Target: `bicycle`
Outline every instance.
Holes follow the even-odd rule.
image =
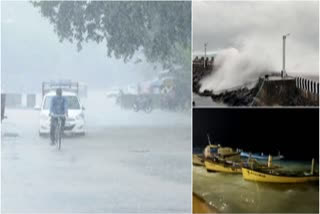
[[[54,134],[55,138],[54,141],[57,146],[58,150],[61,150],[61,140],[63,128],[62,125],[62,119],[65,119],[65,115],[61,115],[55,114],[50,116],[53,118],[56,118],[57,120],[57,125],[55,127]]]

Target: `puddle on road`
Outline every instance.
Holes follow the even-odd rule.
[[[4,132],[2,136],[5,137],[7,137],[12,138],[10,137],[16,138],[14,137],[19,137],[19,134],[18,133],[10,132],[5,132],[5,134]]]
[[[138,153],[148,153],[151,151],[147,149],[141,149],[139,150],[129,150],[129,152]]]

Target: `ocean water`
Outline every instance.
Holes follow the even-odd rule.
[[[319,213],[319,183],[289,184],[275,184],[261,183],[246,181],[243,179],[241,174],[208,173],[204,167],[199,167],[193,166],[193,192],[194,192],[203,197],[206,202],[218,209],[218,212],[225,213],[263,213]],[[286,169],[301,169],[310,170],[310,162],[278,161],[273,164],[279,164]]]

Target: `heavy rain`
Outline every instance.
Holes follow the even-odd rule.
[[[1,150],[1,212],[38,213],[52,212],[67,213],[100,213],[135,212],[144,213],[157,212],[186,213],[191,211],[191,97],[191,2],[110,2],[2,1],[1,6],[2,29],[1,34],[1,93],[2,97]],[[50,123],[49,110],[50,102],[57,88],[62,88],[62,96],[68,97],[69,108],[60,150],[55,146],[50,144],[49,130]]]

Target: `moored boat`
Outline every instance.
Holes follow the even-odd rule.
[[[208,145],[204,150],[204,158],[207,159],[211,159],[223,161],[232,161],[239,162],[241,158],[240,157],[240,152],[236,151],[229,147],[221,147],[220,145],[216,145],[210,144],[212,145]]]
[[[243,157],[251,158],[259,160],[268,160],[269,155],[264,155],[262,152],[261,154],[255,153],[252,154],[248,152],[245,152],[241,151],[240,156]],[[284,158],[284,156],[279,153],[277,156],[272,156],[273,160],[280,160]]]
[[[192,161],[193,165],[198,166],[204,166],[204,156],[201,154],[193,154],[192,158],[194,159]]]
[[[271,157],[269,157],[268,166],[266,167],[255,167],[243,166],[242,169],[242,174],[244,179],[246,180],[259,182],[276,183],[302,183],[306,182],[319,181],[319,173],[314,171],[314,158],[312,161],[311,168],[311,172],[297,171],[289,171],[279,170],[279,168],[271,166]]]
[[[221,147],[220,145],[212,144],[209,135],[207,135],[208,137],[208,144],[204,150],[204,164],[208,172],[214,172],[235,173],[241,173],[241,161],[240,152],[236,151],[229,147]]]
[[[276,183],[298,183],[314,181],[318,181],[319,179],[319,175],[314,175],[307,173],[291,173],[293,174],[283,172],[279,172],[275,171],[273,172],[270,170],[256,170],[242,167],[242,171],[243,177],[245,180],[261,182]]]
[[[237,173],[241,174],[242,173],[241,169],[241,165],[237,163],[220,162],[211,160],[210,159],[206,159],[204,163],[207,170],[208,171],[216,172],[233,173]]]

